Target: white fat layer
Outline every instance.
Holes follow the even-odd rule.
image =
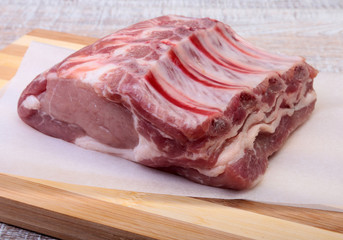
[[[60,76],[61,77],[67,78],[71,76],[79,79],[83,82],[92,86],[100,80],[102,76],[109,73],[109,72],[114,70],[116,66],[113,64],[103,64],[99,62],[98,63],[96,59],[91,61],[86,61],[77,65],[66,70],[61,71]]]
[[[293,109],[280,109],[273,114],[272,114],[261,123],[253,125],[253,126],[249,128],[254,122],[264,116],[264,113],[260,112],[249,119],[247,121],[244,128],[248,128],[250,129],[243,129],[231,144],[227,145],[219,156],[216,164],[211,170],[196,169],[201,173],[207,176],[211,177],[215,177],[219,175],[224,172],[227,166],[234,163],[244,156],[245,149],[253,149],[253,145],[256,137],[260,131],[266,132],[273,133],[277,127],[278,127],[282,117],[287,115],[292,116],[294,112],[303,108],[309,105],[316,99],[316,95],[314,91],[311,91],[295,105]],[[269,119],[275,117],[275,119],[268,123]]]
[[[36,110],[40,109],[40,103],[36,96],[31,95],[29,96],[22,102],[22,106],[23,106],[28,109]]]
[[[106,153],[115,155],[129,160],[134,161],[134,154],[132,149],[126,149],[111,147],[105,144],[101,143],[95,139],[91,137],[87,136],[83,136],[76,139],[75,139],[74,143],[79,146],[88,149],[92,150]]]
[[[91,85],[93,85],[99,81],[100,78],[101,80],[101,76],[106,74],[110,71],[116,68],[115,67],[113,64],[105,64],[107,65],[102,65],[102,66],[92,71],[89,71],[82,75],[80,79],[85,83],[87,83]]]
[[[152,159],[156,157],[160,157],[161,155],[161,151],[159,150],[154,142],[150,140],[150,141],[141,135],[139,135],[139,142],[138,144],[133,150],[135,156],[135,160],[134,161],[138,162],[141,160],[148,159]]]

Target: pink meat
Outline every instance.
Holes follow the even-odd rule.
[[[24,122],[45,134],[72,142],[82,147],[116,155],[144,165],[175,173],[199,183],[223,188],[242,189],[252,187],[260,180],[267,168],[269,156],[279,149],[291,133],[308,118],[314,107],[316,96],[311,83],[318,72],[305,62],[303,58],[272,54],[255,47],[240,37],[228,26],[218,21],[207,18],[201,19],[176,16],[164,16],[138,23],[107,36],[69,56],[63,61],[35,78],[22,94],[18,104],[18,113]]]

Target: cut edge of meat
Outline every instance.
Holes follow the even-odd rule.
[[[254,144],[254,150],[245,150],[244,156],[239,159],[234,163],[226,167],[224,173],[223,173],[216,177],[210,177],[201,173],[197,170],[192,168],[173,167],[159,168],[159,169],[185,177],[188,179],[201,184],[217,187],[226,188],[237,190],[241,190],[251,188],[253,187],[261,181],[268,166],[268,158],[280,149],[285,143],[287,138],[310,117],[315,105],[315,99],[310,105],[298,110],[291,116],[286,115],[282,118],[281,123],[274,133],[268,133],[260,132]],[[261,146],[267,142],[269,141],[268,148]],[[289,125],[289,128],[282,130],[283,125]],[[279,141],[274,141],[272,140],[279,137]],[[246,175],[253,173],[253,177]]]

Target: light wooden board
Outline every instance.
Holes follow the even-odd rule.
[[[132,192],[89,187],[60,183],[5,174],[0,174],[0,221],[63,239],[147,239],[151,238],[162,239],[343,239],[343,213],[267,204],[241,200],[198,199],[194,198]],[[96,38],[82,37],[68,34],[37,29],[19,39],[0,52],[0,84],[4,85],[13,77],[28,46],[32,40],[75,49],[94,42]]]

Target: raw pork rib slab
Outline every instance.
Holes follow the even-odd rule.
[[[201,184],[234,189],[244,189],[254,186],[261,178],[266,171],[269,156],[279,149],[291,133],[308,118],[315,105],[316,97],[312,84],[317,71],[306,63],[303,58],[272,54],[255,47],[240,37],[227,25],[215,20],[207,18],[200,19],[177,16],[164,16],[141,22],[107,36],[69,56],[65,60],[39,75],[30,83],[21,95],[18,105],[18,112],[23,121],[34,128],[48,135],[74,143],[82,147],[120,156],[144,165],[178,174]]]

